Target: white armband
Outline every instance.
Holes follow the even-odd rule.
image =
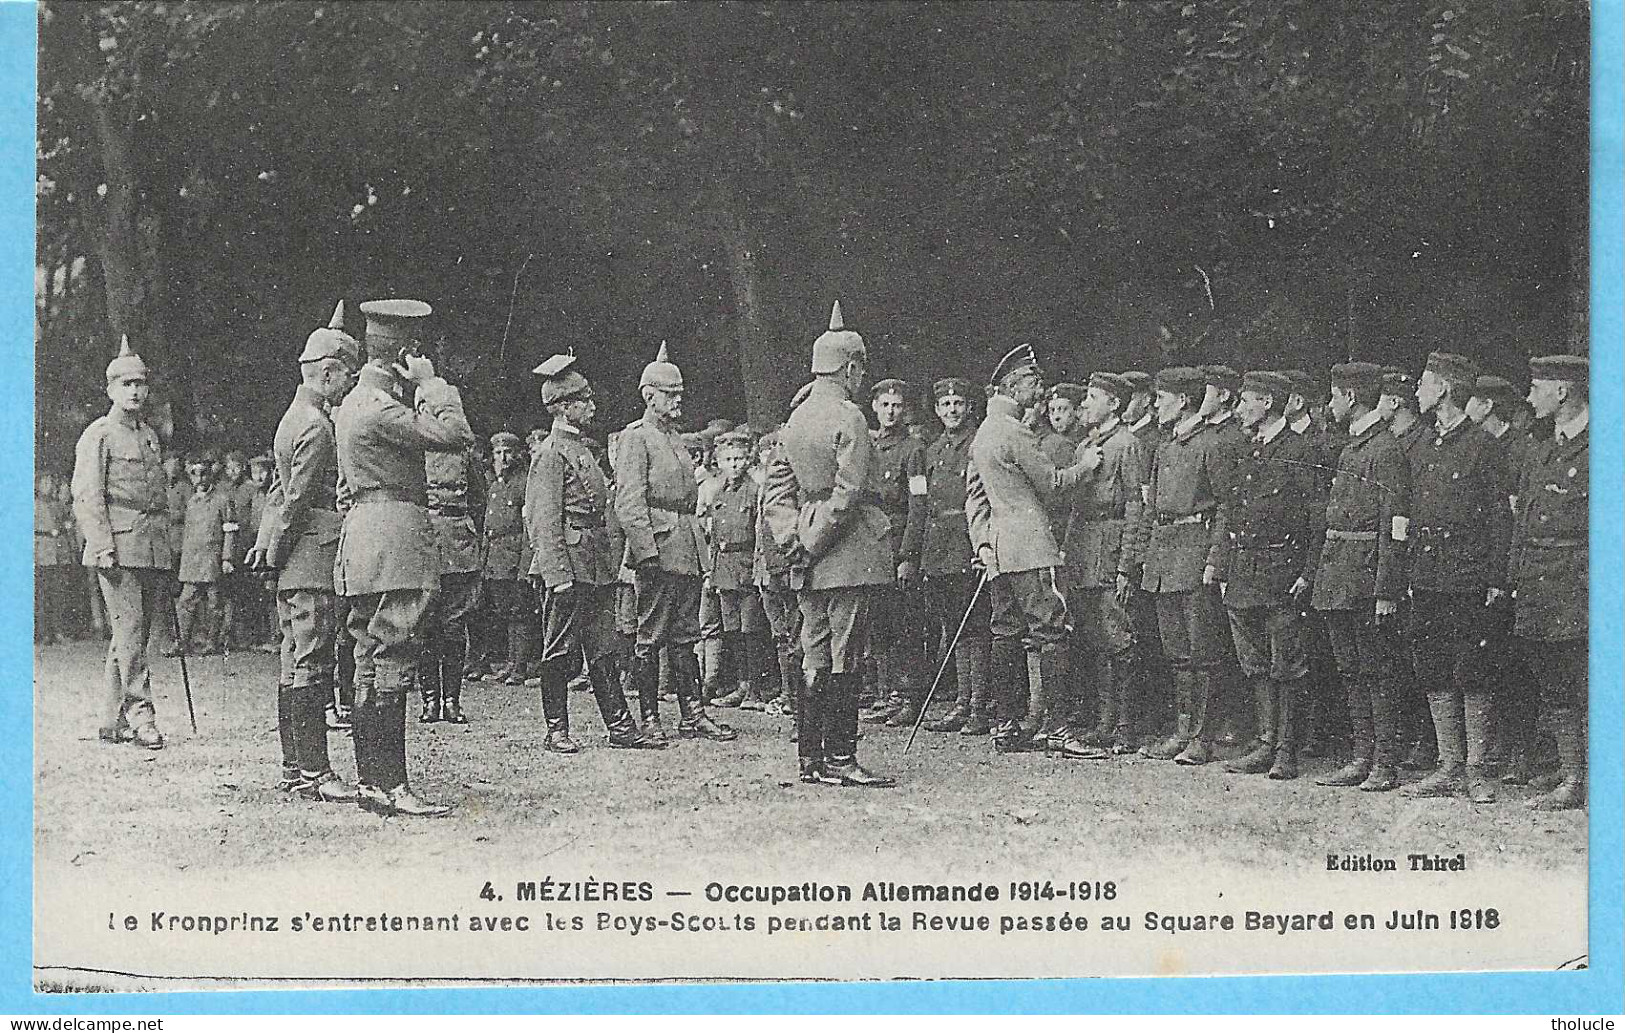
[[[908,478],[908,488],[910,496],[926,496],[928,491],[927,478],[925,475],[913,475]]]
[[[1408,533],[1409,521],[1407,517],[1401,516],[1393,516],[1391,524],[1391,540],[1398,542],[1404,542],[1408,540]]]
[[[239,524],[232,522],[224,522],[221,526],[222,532],[235,532],[240,530]]]

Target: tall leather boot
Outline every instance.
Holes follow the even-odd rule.
[[[963,648],[967,653],[968,659],[967,666],[971,682],[970,712],[960,734],[974,736],[990,734],[992,724],[990,717],[994,705],[991,672],[991,644],[987,637],[980,637],[970,640],[962,640],[956,651]]]
[[[1175,701],[1176,726],[1174,733],[1161,742],[1143,751],[1150,759],[1165,760],[1174,760],[1182,754],[1191,741],[1191,715],[1194,704],[1196,672],[1187,667],[1174,666],[1171,670]]]
[[[964,643],[955,646],[954,659],[957,687],[957,697],[951,708],[936,720],[926,722],[923,727],[932,732],[953,732],[962,730],[970,716],[972,704],[972,681],[970,670],[969,652],[960,648]]]
[[[860,711],[860,719],[863,723],[884,724],[906,705],[906,698],[903,692],[903,675],[896,662],[896,645],[889,643],[878,648],[869,661],[875,672],[875,704]]]
[[[733,690],[723,688],[728,668],[737,666],[737,659],[734,653],[734,635],[725,633],[721,636],[701,640],[701,702],[707,706],[737,707],[743,696]]]
[[[644,736],[639,730],[631,714],[617,675],[617,660],[611,655],[600,658],[588,666],[588,674],[596,702],[608,733],[609,745],[614,748],[633,749],[663,749],[665,744]]]
[[[277,723],[281,754],[281,775],[277,784],[278,789],[285,792],[293,790],[301,780],[296,741],[295,691],[291,685],[279,682],[277,689]]]
[[[677,732],[680,737],[708,739],[714,741],[733,741],[739,734],[731,726],[712,721],[706,713],[701,694],[698,661],[692,653],[686,650],[672,650],[671,671],[679,706],[680,720]]]
[[[815,670],[807,674],[803,686],[795,693],[798,761],[800,782],[817,783],[821,781],[823,764],[825,759],[825,714],[829,697],[833,691],[831,683],[833,676],[829,670]]]
[[[991,650],[991,678],[996,720],[993,730],[994,749],[999,752],[1017,752],[1031,748],[1031,738],[1023,735],[1019,724],[1028,707],[1027,664],[1026,650],[1019,639],[994,640]]]
[[[1299,754],[1302,746],[1303,730],[1302,725],[1309,718],[1308,681],[1306,676],[1290,682],[1277,683],[1278,707],[1274,761],[1268,772],[1268,778],[1275,780],[1295,780],[1299,775]]]
[[[380,759],[380,777],[382,782],[390,787],[387,791],[389,814],[404,817],[440,817],[452,812],[449,806],[429,802],[417,796],[408,783],[406,760],[405,725],[406,701],[411,689],[412,673],[409,669],[396,690],[378,693],[382,730],[382,747]],[[384,681],[380,671],[380,684],[389,684]]]
[[[1397,685],[1389,661],[1385,659],[1376,677],[1369,681],[1372,737],[1372,764],[1370,773],[1359,789],[1365,792],[1385,792],[1399,787],[1399,752],[1400,742],[1396,701]]]
[[[1494,803],[1497,797],[1496,784],[1486,758],[1491,743],[1494,720],[1490,695],[1483,693],[1472,693],[1463,696],[1463,726],[1466,756],[1466,795],[1471,802],[1479,804]]]
[[[1092,745],[1107,746],[1112,742],[1118,721],[1118,700],[1111,680],[1112,660],[1099,650],[1080,651],[1077,655],[1088,658],[1088,663],[1079,665],[1087,674],[1087,683],[1093,688],[1096,704],[1093,725],[1084,740]]]
[[[1373,718],[1374,712],[1372,679],[1362,673],[1345,678],[1345,683],[1351,738],[1351,758],[1349,763],[1339,770],[1315,780],[1318,785],[1334,787],[1361,786],[1370,775],[1374,762],[1375,740]]]
[[[1107,659],[1105,676],[1110,687],[1116,718],[1111,742],[1107,746],[1113,755],[1124,755],[1134,751],[1134,734],[1136,671],[1136,654],[1133,647]]]
[[[1559,755],[1561,781],[1551,791],[1529,801],[1528,805],[1531,809],[1541,811],[1558,811],[1585,807],[1587,799],[1587,771],[1588,767],[1586,713],[1573,707],[1550,710],[1550,719]]]
[[[570,676],[565,670],[567,664],[556,660],[543,664],[541,672],[541,698],[547,731],[543,745],[545,750],[568,755],[580,752],[580,746],[571,738],[568,708],[568,685]]]
[[[885,718],[884,725],[893,728],[911,728],[919,717],[920,695],[922,691],[918,668],[919,660],[916,649],[911,649],[905,642],[898,642],[888,649],[886,656],[888,678],[895,690],[896,705],[891,713]]]
[[[1259,733],[1255,747],[1247,753],[1223,764],[1225,772],[1243,774],[1262,774],[1270,771],[1275,757],[1279,724],[1281,686],[1266,676],[1260,676],[1254,680],[1254,692]]]
[[[326,704],[332,694],[331,687],[324,682],[294,687],[294,728],[301,780],[295,791],[304,799],[327,803],[353,803],[359,798],[356,788],[347,783],[332,771],[327,745]]]
[[[668,743],[668,737],[661,723],[659,707],[659,653],[651,652],[646,655],[639,651],[634,651],[627,674],[627,693],[636,697],[639,709],[640,729],[645,738],[663,744]]]
[[[858,703],[861,690],[861,675],[855,674],[831,675],[830,683],[831,691],[826,701],[824,743],[825,755],[819,774],[819,781],[826,785],[860,788],[883,788],[895,785],[895,780],[867,770],[858,763],[856,753],[858,734]]]
[[[1405,790],[1404,795],[1413,798],[1429,798],[1452,797],[1461,792],[1465,773],[1465,758],[1466,750],[1463,708],[1460,698],[1449,691],[1428,694],[1429,709],[1435,731],[1438,754],[1438,767],[1433,773]]]
[[[419,723],[432,723],[441,721],[443,717],[442,704],[440,655],[438,647],[424,649],[419,658],[418,671],[418,678],[422,701],[422,709],[418,718]]]
[[[768,702],[759,689],[763,666],[761,653],[762,641],[757,634],[742,633],[737,637],[738,655],[741,665],[735,676],[743,696],[740,703],[740,709],[759,712],[765,710]]]
[[[791,647],[779,651],[780,672],[782,685],[780,705],[790,718],[789,738],[792,743],[799,742],[799,723],[801,719],[800,697],[806,692],[806,674],[802,668],[800,651]]]
[[[1042,688],[1038,720],[1030,713],[1022,728],[1035,727],[1034,735],[1046,750],[1067,759],[1084,760],[1108,760],[1111,755],[1104,747],[1090,744],[1074,734],[1069,718],[1075,711],[1076,699],[1070,698],[1072,682],[1070,648],[1065,642],[1042,646],[1039,655]]]
[[[1190,721],[1190,740],[1183,750],[1174,758],[1181,765],[1194,766],[1206,764],[1212,759],[1209,720],[1220,673],[1215,667],[1196,667],[1191,673],[1190,687],[1192,707]]]
[[[442,715],[446,722],[460,725],[468,723],[468,719],[463,712],[460,703],[467,649],[467,641],[462,629],[458,629],[441,653],[439,659],[440,685],[442,696]]]

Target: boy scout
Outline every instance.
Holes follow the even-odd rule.
[[[802,681],[802,664],[800,648],[800,613],[794,589],[791,584],[791,556],[776,541],[768,524],[764,502],[766,489],[765,482],[758,487],[753,565],[753,577],[776,652],[780,676],[780,691],[777,699],[769,702],[766,709],[771,713],[788,713],[794,723]],[[759,464],[764,475],[781,455],[778,431],[763,436],[758,443]],[[792,741],[799,741],[793,728]]]
[[[909,406],[910,387],[905,381],[894,378],[878,381],[871,390],[871,406],[879,428],[873,437],[880,507],[888,520],[887,540],[892,548],[897,581],[873,597],[871,647],[877,663],[880,685],[886,694],[880,706],[863,715],[863,720],[893,727],[912,727],[925,689],[919,676],[924,622],[923,601],[918,580],[921,543],[926,517],[925,445],[908,433],[902,417]]]
[[[1406,791],[1418,798],[1454,796],[1464,789],[1474,803],[1493,802],[1497,794],[1485,766],[1490,728],[1490,697],[1482,678],[1480,647],[1487,629],[1488,610],[1504,593],[1510,518],[1502,449],[1467,418],[1463,409],[1480,373],[1473,361],[1453,353],[1433,352],[1416,387],[1419,411],[1434,416],[1435,437],[1413,466],[1410,645],[1415,673],[1428,697],[1439,754],[1438,770]]]
[[[715,595],[722,646],[721,668],[732,672],[735,688],[713,701],[714,705],[759,710],[764,707],[755,682],[762,664],[756,645],[762,639],[766,624],[754,578],[755,543],[760,487],[751,474],[754,444],[747,430],[720,433],[713,446],[720,477],[702,512],[712,550],[710,589]]]
[[[645,405],[645,415],[622,430],[618,443],[615,509],[626,538],[625,564],[633,570],[637,612],[637,635],[630,678],[639,699],[646,735],[664,741],[658,710],[660,650],[665,649],[672,671],[680,711],[679,736],[724,741],[737,738],[736,730],[708,718],[701,695],[700,671],[692,646],[699,638],[699,605],[709,552],[696,516],[697,496],[696,467],[676,427],[682,413],[683,383],[681,370],[668,360],[665,344],[642,372],[639,386]]]
[[[487,494],[482,545],[482,574],[484,595],[491,614],[497,624],[491,639],[505,643],[505,661],[489,671],[490,680],[502,680],[533,660],[526,647],[534,644],[532,627],[538,616],[535,598],[528,583],[531,556],[523,519],[528,463],[522,463],[523,445],[518,436],[505,430],[491,437],[493,477]]]
[[[187,504],[179,572],[181,588],[178,605],[179,645],[184,652],[211,656],[221,651],[227,630],[221,583],[235,573],[239,530],[235,493],[215,480],[215,459],[211,453],[200,453],[187,460],[186,469],[194,491]],[[199,623],[203,627],[201,646],[197,637]]]
[[[1292,386],[1287,376],[1271,371],[1250,371],[1242,380],[1236,421],[1249,435],[1229,476],[1228,489],[1217,498],[1227,529],[1217,565],[1220,589],[1241,672],[1253,684],[1259,745],[1225,767],[1228,772],[1251,774],[1265,773],[1274,780],[1296,779],[1307,703],[1307,658],[1302,632],[1299,600],[1306,592],[1314,572],[1315,555],[1310,548],[1323,505],[1318,466],[1309,442],[1288,428],[1283,406]]]
[[[526,484],[525,520],[534,547],[530,572],[542,611],[541,694],[547,730],[544,748],[569,755],[580,751],[570,734],[568,702],[570,680],[585,666],[612,748],[663,748],[665,742],[640,734],[632,717],[619,679],[612,599],[618,568],[606,519],[609,489],[601,467],[581,435],[593,422],[597,411],[589,381],[573,368],[574,356],[555,354],[532,371],[541,378],[541,401],[554,421],[532,464]]]
[[[301,382],[274,435],[273,450],[278,485],[247,561],[251,568],[276,570],[275,596],[281,639],[277,708],[283,778],[278,787],[314,801],[341,803],[356,801],[356,790],[333,773],[328,753],[326,707],[332,703],[338,615],[333,573],[342,523],[337,506],[338,471],[336,438],[330,413],[354,385],[362,360],[360,344],[342,330],[342,301],[329,324],[312,332],[298,358]]]
[[[419,723],[431,723],[442,720],[456,725],[469,723],[460,705],[468,641],[468,623],[480,605],[480,533],[473,516],[484,513],[483,483],[472,448],[453,452],[428,452],[425,456],[429,519],[438,539],[441,564],[439,588],[421,625],[425,640],[419,662],[419,686],[422,704]]]
[[[1209,709],[1227,642],[1226,628],[1217,622],[1223,615],[1205,597],[1227,530],[1217,501],[1225,493],[1234,458],[1221,435],[1209,432],[1201,410],[1209,380],[1194,367],[1170,367],[1159,372],[1155,378],[1157,419],[1172,426],[1154,454],[1144,518],[1149,529],[1141,585],[1154,598],[1161,642],[1172,671],[1177,716],[1175,732],[1163,742],[1143,750],[1147,757],[1202,765],[1211,760]]]
[[[763,501],[775,539],[791,551],[797,571],[806,681],[797,718],[799,778],[805,783],[864,788],[890,787],[895,781],[864,769],[857,761],[858,705],[869,624],[870,595],[874,587],[892,584],[896,574],[893,552],[886,538],[889,522],[879,507],[878,477],[866,421],[852,398],[861,391],[866,373],[867,349],[859,333],[846,329],[837,301],[827,331],[813,343],[811,369],[815,379],[780,433],[781,453],[768,472]]]
[[[987,572],[991,609],[992,673],[999,723],[993,732],[995,750],[1008,752],[1041,746],[1075,759],[1103,759],[1110,755],[1079,740],[1067,725],[1073,688],[1067,643],[1067,602],[1056,573],[1062,561],[1044,502],[1101,464],[1100,448],[1085,448],[1079,464],[1061,471],[1045,456],[1033,431],[1022,424],[1020,414],[1043,397],[1042,375],[1030,345],[1021,345],[1006,354],[995,369],[987,413],[972,442],[967,477],[966,515],[979,566]],[[1024,641],[1030,641],[1038,654],[1039,685],[1031,700],[1023,688],[1027,664]]]
[[[1418,685],[1409,646],[1401,644],[1397,650],[1396,676],[1398,680],[1396,710],[1398,717],[1402,769],[1431,771],[1437,762],[1437,743],[1425,691]],[[1431,444],[1432,437],[1417,411],[1416,378],[1395,366],[1384,366],[1379,407],[1388,425],[1388,433],[1398,441],[1409,468],[1414,472],[1424,457],[1423,449]],[[1402,630],[1409,627],[1410,601],[1408,594],[1400,600],[1394,627]]]
[[[1352,759],[1343,768],[1316,781],[1321,785],[1382,792],[1398,787],[1397,668],[1400,659],[1390,630],[1405,590],[1404,562],[1409,530],[1410,468],[1398,439],[1386,431],[1381,407],[1382,377],[1380,366],[1354,361],[1333,366],[1330,408],[1333,417],[1347,426],[1347,440],[1339,456],[1325,507],[1324,533],[1313,581],[1312,604],[1324,619],[1332,651],[1346,695],[1352,738]]]
[[[939,379],[933,386],[936,414],[944,430],[926,449],[927,522],[923,540],[921,565],[930,617],[943,631],[943,647],[964,620],[964,629],[953,651],[958,699],[946,714],[924,726],[931,731],[957,731],[965,735],[986,735],[991,730],[989,592],[976,590],[981,577],[975,568],[966,508],[966,474],[977,423],[970,418],[971,384],[961,377]]]
[[[119,353],[105,369],[110,411],[89,424],[77,443],[73,479],[73,511],[85,542],[82,564],[96,570],[112,633],[107,654],[99,738],[106,743],[132,742],[147,749],[161,749],[165,741],[156,726],[146,652],[149,632],[154,621],[173,618],[160,609],[168,599],[163,582],[173,578],[174,555],[169,538],[167,487],[156,431],[141,418],[149,395],[148,368],[123,337]]]
[[[1550,718],[1558,748],[1561,780],[1551,792],[1530,802],[1536,810],[1563,810],[1584,806],[1587,794],[1589,461],[1589,360],[1568,354],[1532,358],[1529,401],[1538,420],[1553,420],[1552,437],[1537,441],[1529,450],[1518,483],[1518,511],[1510,564],[1510,583],[1514,589],[1515,633],[1523,643],[1540,684],[1543,705]]]
[[[348,499],[334,571],[335,589],[349,601],[348,628],[354,641],[355,673],[354,739],[358,773],[358,803],[362,808],[381,815],[442,816],[451,808],[425,801],[412,792],[407,779],[405,709],[419,665],[418,629],[440,581],[439,543],[428,515],[425,455],[429,452],[463,452],[474,443],[457,389],[435,374],[432,360],[419,354],[418,324],[433,312],[421,301],[392,300],[365,302],[367,362],[356,385],[338,408],[334,420],[339,472]],[[415,406],[408,406],[401,397],[405,384],[415,388]]]
[[[1132,576],[1139,568],[1144,547],[1142,509],[1150,462],[1142,442],[1119,417],[1133,391],[1127,381],[1115,374],[1100,372],[1091,375],[1080,413],[1087,435],[1074,451],[1079,459],[1089,449],[1099,448],[1102,461],[1074,487],[1062,551],[1065,557],[1068,607],[1074,628],[1075,660],[1084,663],[1098,700],[1095,728],[1084,739],[1090,746],[1109,747],[1114,754],[1130,753],[1137,702],[1131,699],[1135,634],[1127,606]]]

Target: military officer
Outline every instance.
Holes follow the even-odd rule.
[[[526,484],[525,520],[534,546],[530,571],[542,612],[541,693],[547,731],[544,748],[571,755],[580,749],[571,737],[568,709],[568,683],[585,666],[612,748],[662,748],[666,743],[643,736],[636,727],[620,684],[612,596],[616,584],[619,557],[612,554],[610,533],[606,520],[610,492],[602,468],[581,436],[596,420],[596,404],[589,381],[575,368],[572,355],[553,355],[537,367],[542,402],[554,422],[533,463]]]
[[[1080,741],[1066,723],[1074,704],[1067,635],[1068,607],[1058,574],[1062,559],[1045,504],[1055,492],[1068,489],[1103,462],[1099,446],[1085,448],[1078,465],[1058,469],[1041,450],[1036,433],[1022,424],[1021,413],[1044,396],[1042,374],[1029,344],[1008,351],[995,368],[987,413],[972,442],[967,478],[967,520],[980,567],[987,572],[990,596],[992,677],[999,720],[993,733],[995,749],[1004,753],[1040,745],[1075,759],[1105,759],[1109,753]],[[1027,663],[1024,641],[1031,643],[1038,656],[1039,682],[1036,693],[1022,692]]]
[[[811,369],[815,379],[780,433],[781,453],[769,469],[764,488],[764,506],[774,538],[792,553],[802,619],[802,651],[806,678],[797,719],[799,776],[802,782],[846,787],[879,788],[894,785],[893,779],[866,770],[857,760],[858,707],[872,590],[896,581],[895,555],[887,537],[890,523],[880,506],[880,480],[866,421],[852,398],[862,391],[868,354],[862,336],[846,327],[837,301],[827,331],[813,343]]]
[[[645,734],[658,741],[666,740],[658,710],[660,650],[666,650],[680,710],[679,736],[724,741],[738,738],[735,729],[709,719],[701,696],[699,664],[692,647],[699,638],[699,606],[708,557],[707,545],[696,515],[697,495],[696,467],[676,427],[682,415],[683,381],[680,369],[670,361],[663,342],[655,360],[644,367],[639,383],[645,414],[622,430],[618,442],[615,509],[625,536],[625,565],[633,570],[637,612],[637,632],[630,678],[639,700]]]
[[[156,725],[147,656],[148,635],[153,622],[174,617],[159,608],[168,600],[163,582],[174,577],[175,556],[171,547],[167,487],[157,433],[142,417],[149,396],[148,367],[125,338],[105,371],[110,411],[89,424],[78,441],[72,482],[73,512],[85,542],[81,563],[96,570],[112,634],[106,659],[99,739],[111,743],[130,742],[153,751],[163,748],[164,740]]]
[[[1208,377],[1193,367],[1170,367],[1159,372],[1155,378],[1157,421],[1171,426],[1154,454],[1143,520],[1149,527],[1141,586],[1154,597],[1161,643],[1172,671],[1177,725],[1169,738],[1142,751],[1147,757],[1203,765],[1211,759],[1209,711],[1228,636],[1226,627],[1217,622],[1223,615],[1206,600],[1204,579],[1211,584],[1227,529],[1218,501],[1226,492],[1234,458],[1220,433],[1210,432],[1202,411],[1208,392]]]
[[[870,391],[871,405],[879,428],[873,437],[880,506],[888,521],[887,539],[892,548],[897,577],[889,588],[877,590],[873,598],[871,645],[879,672],[879,682],[888,695],[876,709],[863,714],[863,720],[895,727],[911,727],[916,720],[926,686],[921,679],[924,612],[919,580],[919,563],[927,510],[925,446],[907,431],[903,418],[910,404],[911,387],[901,379],[891,378],[878,381]]]
[[[532,557],[523,519],[529,462],[521,463],[524,447],[518,435],[504,430],[491,438],[493,476],[486,497],[486,510],[482,533],[482,574],[485,598],[493,616],[500,623],[497,636],[506,641],[506,662],[491,670],[490,680],[501,680],[533,661],[535,626],[538,616],[535,598],[528,580]]]
[[[964,620],[964,629],[953,651],[958,698],[951,710],[924,726],[931,731],[957,731],[965,735],[986,735],[991,730],[989,592],[976,590],[980,580],[970,539],[966,503],[966,473],[977,423],[971,419],[971,385],[967,379],[951,377],[938,380],[933,386],[936,414],[944,430],[926,449],[927,520],[922,547],[922,571],[929,614],[943,630],[943,648]]]
[[[334,571],[335,590],[349,601],[348,628],[354,643],[355,671],[354,740],[358,773],[358,804],[379,815],[442,816],[451,808],[420,799],[408,786],[404,710],[418,670],[419,628],[440,582],[439,540],[428,516],[427,452],[464,453],[474,442],[457,389],[435,374],[432,360],[420,354],[420,325],[433,309],[421,301],[393,299],[365,303],[367,360],[356,386],[339,405],[334,420],[342,492],[347,501]],[[402,396],[408,387],[415,390],[415,405],[408,405]]]
[[[328,326],[313,330],[298,358],[301,382],[272,439],[277,482],[247,561],[251,570],[276,570],[275,601],[281,638],[277,709],[282,768],[280,787],[314,801],[349,803],[357,800],[357,790],[333,772],[328,754],[326,708],[332,701],[337,614],[333,575],[342,521],[337,509],[338,465],[335,433],[330,413],[354,385],[362,360],[361,346],[342,329],[342,300]]]
[[[1228,772],[1251,774],[1266,773],[1274,780],[1296,779],[1307,703],[1308,662],[1302,630],[1300,599],[1309,591],[1316,557],[1310,548],[1324,504],[1318,468],[1310,442],[1289,430],[1283,404],[1292,392],[1291,379],[1275,371],[1249,371],[1242,380],[1236,422],[1249,434],[1219,502],[1228,534],[1221,546],[1218,577],[1239,666],[1254,688],[1258,746],[1225,766]]]
[[[424,645],[420,655],[419,686],[422,702],[419,723],[431,723],[442,720],[455,724],[469,723],[460,705],[468,640],[468,623],[480,606],[481,569],[480,554],[481,532],[474,520],[475,513],[483,517],[485,507],[484,482],[473,447],[457,451],[429,451],[425,456],[429,518],[439,543],[441,563],[440,586],[423,621]]]
[[[1134,392],[1129,382],[1119,375],[1099,371],[1090,377],[1080,412],[1087,436],[1074,448],[1075,459],[1084,459],[1086,450],[1099,448],[1102,461],[1074,487],[1062,551],[1065,557],[1068,606],[1074,628],[1075,658],[1089,663],[1089,683],[1094,686],[1098,701],[1095,728],[1084,739],[1090,746],[1109,747],[1115,755],[1132,752],[1133,721],[1139,708],[1131,697],[1134,669],[1135,630],[1127,608],[1132,579],[1139,569],[1143,550],[1143,500],[1151,460],[1140,438],[1119,417]]]
[[[1538,421],[1553,420],[1551,437],[1536,441],[1528,451],[1517,487],[1518,508],[1509,579],[1514,589],[1515,632],[1527,651],[1529,668],[1535,672],[1558,747],[1561,781],[1550,792],[1531,801],[1536,810],[1563,810],[1584,806],[1587,796],[1589,457],[1589,361],[1576,355],[1550,355],[1531,359],[1529,400]]]
[[[1386,431],[1381,407],[1382,369],[1373,363],[1349,362],[1332,367],[1331,415],[1346,426],[1347,434],[1329,488],[1324,521],[1324,542],[1319,545],[1310,599],[1322,616],[1346,697],[1353,751],[1348,765],[1317,780],[1320,785],[1383,792],[1398,787],[1397,681],[1395,640],[1382,626],[1394,622],[1404,589],[1404,565],[1409,523],[1410,469],[1398,439]]]
[[[1493,802],[1497,794],[1485,766],[1490,728],[1490,699],[1479,668],[1490,608],[1504,595],[1510,526],[1503,453],[1496,441],[1469,421],[1463,408],[1474,390],[1479,370],[1471,360],[1453,353],[1433,352],[1417,385],[1418,408],[1433,417],[1435,436],[1413,467],[1412,532],[1416,541],[1410,557],[1411,621],[1409,631],[1413,665],[1433,719],[1439,759],[1436,771],[1406,791],[1418,798],[1453,796],[1464,790],[1474,803]]]

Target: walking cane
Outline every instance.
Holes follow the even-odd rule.
[[[987,571],[983,570],[976,585],[966,610],[949,644],[929,689],[922,703],[903,752],[906,753],[912,745],[922,725],[928,708],[947,666],[952,660],[956,646],[959,641],[988,578]]]
[[[172,624],[176,642],[176,650],[179,661],[190,723],[194,735],[198,730],[195,715],[186,659],[185,645],[181,639],[176,603],[173,596],[170,600]]]

